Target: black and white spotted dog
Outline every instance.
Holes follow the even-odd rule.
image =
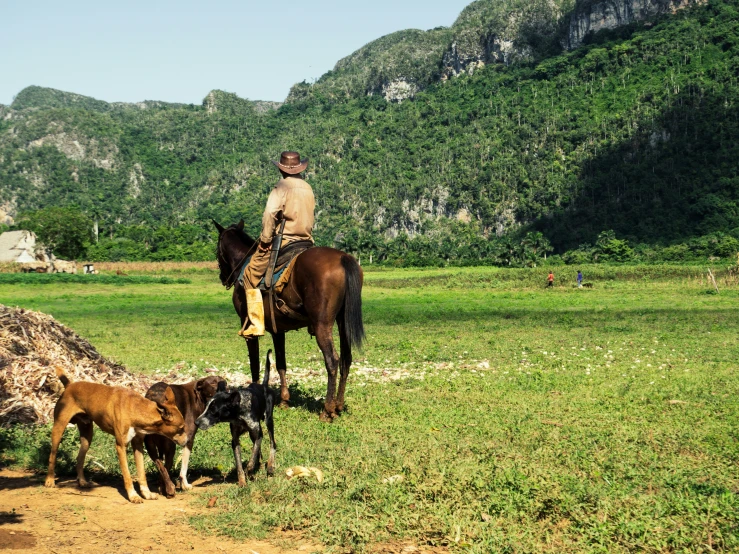
[[[227,392],[224,382],[219,383],[218,390],[206,406],[205,410],[197,419],[195,423],[199,429],[205,430],[218,423],[229,421],[239,486],[245,486],[246,482],[241,457],[240,436],[248,431],[253,444],[252,455],[247,467],[247,472],[250,477],[260,468],[261,444],[263,436],[261,421],[265,419],[270,441],[270,453],[267,465],[267,475],[274,475],[275,452],[277,448],[274,437],[273,409],[274,403],[273,392],[268,386],[271,365],[270,358],[272,351],[268,351],[265,372],[262,384],[252,382],[247,388],[237,388]]]

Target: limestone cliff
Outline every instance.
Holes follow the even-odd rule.
[[[588,33],[609,29],[655,16],[672,13],[682,8],[708,1],[701,0],[477,0],[465,8],[451,27],[439,27],[426,31],[412,29],[396,32],[369,43],[338,62],[334,68],[314,84],[301,83],[293,87],[285,102],[298,102],[318,93],[336,99],[369,95],[380,95],[388,102],[402,102],[434,83],[461,75],[473,73],[486,65],[534,61],[558,54],[563,50],[579,47]]]
[[[549,44],[549,37],[554,38],[560,33],[562,17],[574,7],[574,0],[555,0],[501,1],[479,0],[466,7],[455,22],[452,28],[454,32],[449,45],[444,53],[442,61],[441,80],[462,74],[472,74],[475,70],[492,63],[508,64],[519,61],[528,61],[545,53]]]
[[[708,0],[581,0],[577,5],[570,18],[569,30],[566,43],[567,49],[574,49],[581,45],[586,35],[606,29],[613,29],[634,22],[665,14],[674,13],[680,9],[700,4],[705,4]]]

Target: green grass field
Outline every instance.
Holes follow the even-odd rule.
[[[236,537],[268,537],[276,529],[297,530],[336,549],[361,550],[396,541],[445,546],[459,552],[706,552],[739,550],[739,379],[736,375],[739,346],[739,288],[720,284],[721,294],[711,294],[698,268],[600,267],[582,268],[593,289],[574,289],[574,271],[556,267],[557,287],[545,291],[546,269],[516,270],[485,268],[374,271],[366,273],[363,310],[368,339],[348,388],[349,413],[329,425],[320,423],[315,410],[325,390],[324,376],[290,382],[296,407],[276,413],[278,476],[268,480],[263,473],[245,489],[236,488],[226,425],[198,435],[191,464],[191,476],[210,475],[219,483],[196,489],[192,501],[203,506],[212,495],[220,496],[217,507],[191,520],[197,530]],[[169,371],[179,363],[195,374],[210,366],[233,372],[246,364],[246,351],[230,301],[215,274],[199,271],[184,275],[191,283],[0,285],[0,303],[48,312],[90,340],[104,354],[140,372]],[[0,463],[44,470],[50,430],[43,426],[28,434],[25,429],[0,430]],[[319,350],[305,331],[288,334],[288,368],[323,370]],[[89,472],[117,473],[111,439],[98,432],[88,457]],[[284,479],[284,469],[294,465],[317,466],[325,472],[325,481]],[[59,473],[71,472],[78,442],[75,430],[66,432]]]

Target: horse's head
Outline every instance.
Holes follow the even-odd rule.
[[[237,224],[233,224],[225,228],[213,219],[212,221],[219,233],[216,251],[216,255],[219,267],[220,273],[219,277],[223,285],[229,288],[234,285],[238,278],[235,274],[240,268],[246,259],[252,252],[255,241],[244,230],[244,222],[242,218]]]

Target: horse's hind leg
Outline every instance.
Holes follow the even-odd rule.
[[[276,366],[280,379],[280,393],[281,401],[279,406],[283,408],[288,408],[290,396],[287,383],[286,376],[285,336],[285,332],[272,334],[275,353],[275,360]]]
[[[324,410],[320,416],[321,421],[331,421],[333,417],[336,417],[336,406],[335,397],[337,370],[339,363],[338,356],[334,347],[332,332],[332,325],[321,324],[316,326],[315,330],[317,343],[323,354],[328,376],[328,382]]]
[[[352,353],[348,338],[346,335],[344,325],[339,322],[340,356],[339,362],[340,366],[340,379],[337,396],[336,405],[337,412],[342,412],[345,407],[345,402],[344,398],[346,385],[352,360]],[[341,322],[341,315],[339,320]]]

